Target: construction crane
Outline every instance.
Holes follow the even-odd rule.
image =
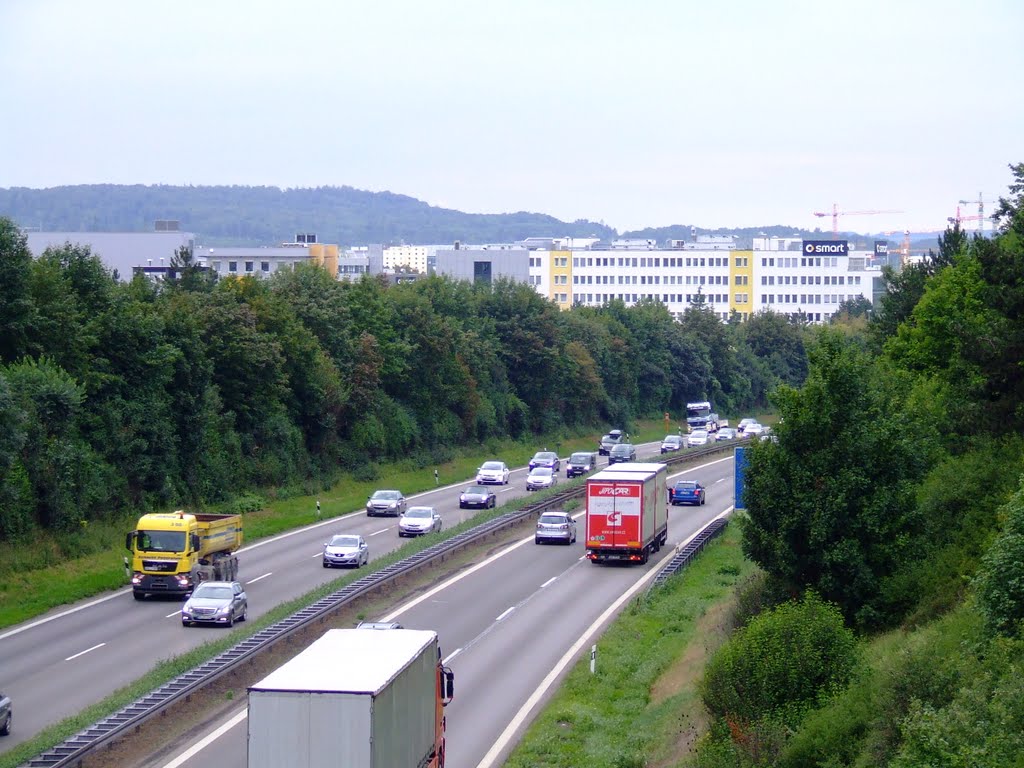
[[[984,208],[985,204],[994,204],[998,201],[984,200],[981,192],[979,192],[977,200],[968,200],[962,199],[958,201],[959,205],[964,205],[976,203],[978,207],[978,212],[977,216],[967,217],[960,217],[958,207],[958,220],[962,221],[969,220],[976,220],[979,233],[984,231],[984,223],[987,218],[984,214]]]
[[[991,220],[991,216],[978,215],[962,216],[959,204],[956,210],[956,217],[947,217],[947,221],[951,224],[955,224],[959,226],[962,222],[971,221],[977,221],[978,232],[983,232],[984,221]]]
[[[820,217],[832,216],[832,225],[833,239],[838,239],[838,220],[839,216],[856,215],[867,215],[897,213],[904,213],[900,210],[874,210],[852,211],[839,211],[836,204],[834,202],[831,212],[813,212],[813,216]]]

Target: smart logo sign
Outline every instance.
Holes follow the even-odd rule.
[[[888,253],[888,241],[880,240],[876,240],[874,243],[874,251],[876,258],[880,258],[885,257]]]
[[[847,247],[848,245],[847,241],[831,240],[803,240],[803,252],[805,256],[846,256],[848,253]]]

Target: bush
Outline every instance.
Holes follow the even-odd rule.
[[[807,593],[804,599],[782,605],[755,618],[718,651],[707,665],[700,689],[704,704],[712,714],[743,728],[768,718],[792,725],[796,723],[804,711],[847,683],[855,666],[857,643],[852,632],[845,627],[842,616],[836,607],[825,603],[813,593]]]
[[[984,557],[975,582],[979,607],[984,617],[986,626],[991,632],[1009,636],[1020,636],[1024,620],[1024,485],[1000,511],[1005,515],[1005,526]]]

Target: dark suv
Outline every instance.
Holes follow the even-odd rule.
[[[636,462],[636,449],[632,444],[626,443],[620,443],[611,448],[609,455],[609,465],[617,463],[632,462]]]
[[[599,455],[605,456],[610,455],[611,448],[627,440],[628,436],[624,431],[616,429],[611,431],[603,436],[599,442]]]

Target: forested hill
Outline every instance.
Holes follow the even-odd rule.
[[[65,186],[45,189],[16,188],[0,189],[0,215],[10,216],[20,227],[56,231],[150,231],[157,219],[179,220],[183,230],[197,233],[204,245],[273,245],[292,238],[296,232],[315,232],[320,241],[350,245],[403,242],[420,244],[508,242],[530,237],[616,237],[614,228],[584,220],[568,223],[540,213],[472,214],[436,207],[406,195],[359,190],[347,186],[288,189],[274,187],[220,186],[119,185],[114,184]]]
[[[457,240],[467,243],[513,242],[529,237],[650,238],[662,243],[669,239],[691,239],[691,224],[681,224],[621,233],[606,225],[586,220],[565,222],[541,213],[473,214],[433,206],[411,197],[389,192],[370,192],[345,186],[289,189],[265,186],[156,186],[99,184],[34,189],[22,187],[0,188],[0,214],[9,217],[21,227],[47,231],[148,231],[161,219],[179,220],[182,230],[196,233],[203,245],[275,245],[301,232],[315,232],[320,240],[348,246],[374,243],[447,244]],[[713,230],[695,226],[697,233],[735,234],[739,247],[749,247],[753,235],[821,237],[823,233],[779,225],[750,228]]]

